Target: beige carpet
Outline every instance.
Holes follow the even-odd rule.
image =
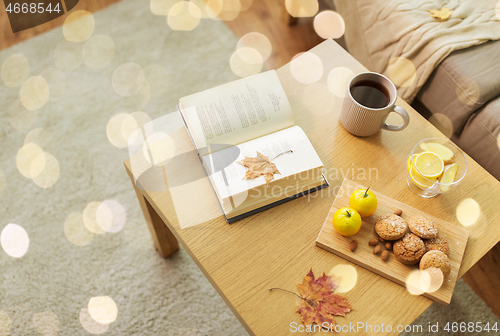
[[[5,191],[0,196],[0,231],[10,223],[19,224],[29,235],[29,248],[22,258],[14,258],[0,250],[0,335],[90,335],[87,330],[108,335],[246,335],[245,331],[197,267],[182,249],[169,259],[163,260],[156,253],[122,162],[127,156],[127,149],[114,147],[106,135],[108,120],[117,113],[142,110],[154,119],[173,111],[179,97],[235,79],[229,67],[229,59],[238,41],[222,22],[203,20],[192,32],[175,32],[168,27],[164,17],[151,15],[148,1],[125,0],[94,15],[95,27],[92,36],[106,34],[114,41],[116,53],[108,65],[100,69],[88,68],[106,60],[106,51],[81,61],[83,44],[57,46],[64,38],[62,29],[57,29],[0,53],[1,63],[13,54],[22,52],[30,62],[29,76],[43,75],[51,80],[51,100],[33,114],[19,107],[20,87],[8,87],[1,83],[0,100],[0,193],[6,179]],[[465,283],[459,281],[451,306],[446,307],[435,304],[415,323],[423,324],[450,321],[499,321]],[[119,96],[113,88],[112,74],[124,62],[135,62],[144,69],[153,64],[163,67],[168,74],[165,93],[149,99],[147,89],[129,97]],[[71,222],[72,234],[68,234],[68,218],[78,218],[88,205],[113,199],[126,214],[125,227],[117,232],[91,235],[85,229],[75,232],[77,221]],[[56,184],[44,189],[55,175],[54,160],[39,176],[49,175],[45,180],[38,177],[30,179],[22,175],[16,166],[17,154],[25,142],[34,142],[57,160],[60,170]],[[85,314],[90,298],[107,296],[116,304],[117,318],[112,324],[98,324]],[[60,72],[42,72],[49,68],[56,68],[56,64],[64,70],[65,82],[60,81]],[[151,86],[151,93],[162,87],[157,83]],[[101,317],[109,317],[112,312],[104,311]],[[134,87],[117,87],[124,90]]]

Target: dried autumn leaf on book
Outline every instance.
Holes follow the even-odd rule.
[[[442,20],[446,20],[450,18],[452,14],[452,11],[447,8],[443,7],[441,9],[437,10],[429,10],[430,13],[432,17]]]
[[[258,177],[264,175],[267,186],[274,178],[274,174],[281,174],[276,167],[276,165],[270,161],[268,157],[261,154],[262,153],[257,152],[257,157],[245,157],[245,159],[236,162],[248,168],[248,170],[243,178],[244,179],[253,179]]]
[[[302,318],[302,322],[306,325],[306,330],[311,330],[314,322],[322,327],[326,327],[323,323],[327,323],[330,330],[334,330],[335,322],[333,315],[340,316],[345,316],[352,308],[345,297],[332,293],[338,286],[338,280],[333,276],[326,276],[325,273],[320,277],[316,279],[311,269],[304,278],[303,282],[297,285],[300,295],[298,295],[292,292],[278,288],[272,288],[269,290],[281,290],[295,295],[301,298],[302,300],[297,308],[297,313],[301,314]]]

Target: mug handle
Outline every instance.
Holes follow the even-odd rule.
[[[402,117],[403,121],[403,125],[391,125],[384,122],[382,126],[383,129],[391,131],[400,131],[404,129],[408,126],[409,122],[409,116],[406,110],[399,106],[395,105],[389,113],[393,112],[398,114]]]

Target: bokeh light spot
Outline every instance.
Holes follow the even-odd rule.
[[[121,126],[122,135],[123,139],[128,141],[129,137],[136,131],[139,126],[137,121],[136,120],[131,114],[127,114],[123,120]],[[135,112],[138,113],[145,113],[143,112]]]
[[[87,229],[83,221],[83,213],[72,213],[67,219],[64,225],[64,232],[67,239],[73,244],[77,246],[84,246],[88,245],[92,241],[94,234]]]
[[[436,291],[441,288],[442,284],[443,284],[444,278],[443,274],[441,270],[437,268],[432,267],[422,271],[420,277],[419,283],[421,288],[424,292],[431,293]]]
[[[355,287],[357,280],[357,272],[355,268],[351,265],[343,264],[339,264],[334,267],[329,273],[328,275],[332,275],[338,278],[339,282],[338,286],[335,290],[335,292],[340,293],[344,293],[349,291]]]
[[[345,67],[338,67],[331,70],[328,75],[327,80],[327,84],[330,91],[336,96],[340,98],[344,98],[347,93],[349,82],[354,75],[354,72],[349,69]]]
[[[108,139],[112,145],[118,148],[126,148],[128,144],[127,140],[123,136],[122,127],[124,120],[128,117],[128,113],[120,113],[113,116],[108,122],[106,131]]]
[[[64,22],[63,27],[63,34],[66,40],[72,42],[83,42],[89,38],[92,34],[94,30],[95,24],[94,16],[90,12],[83,10],[78,10],[68,15]]]
[[[263,66],[263,62],[261,54],[256,50],[252,48],[247,47],[243,47],[236,50],[232,55],[230,59],[230,67],[234,74],[240,77],[246,77],[257,74],[261,71]]]
[[[15,258],[19,258],[23,257],[26,253],[29,247],[29,238],[27,233],[24,228],[19,225],[10,223],[2,230],[0,237],[0,242],[2,247],[6,253],[10,256]]]
[[[43,150],[37,145],[33,143],[27,143],[18,151],[16,159],[16,164],[19,171],[22,175],[28,178],[32,178],[34,177],[33,173],[37,173],[37,171],[32,171],[32,165],[36,158],[38,161],[37,165],[40,165],[40,154],[46,159]],[[43,164],[45,167],[45,159]],[[38,174],[42,173],[38,170]]]
[[[473,198],[468,198],[461,201],[457,207],[456,211],[456,215],[458,220],[462,225],[467,226],[471,226],[477,222],[481,214],[480,206]]]
[[[112,85],[116,93],[122,96],[130,96],[135,94],[139,92],[143,86],[145,81],[144,73],[140,65],[131,62],[122,64],[115,69],[112,76]]]
[[[100,203],[96,210],[95,216],[95,220],[100,229],[101,229],[105,232],[109,232],[109,227],[110,229],[113,224],[113,213],[109,207],[109,205],[108,207],[109,202],[108,200],[108,203]]]
[[[148,148],[145,147],[144,148],[144,155],[147,161],[150,161],[150,155],[153,160],[153,164],[158,165],[167,160],[174,157],[176,149],[175,143],[171,137],[167,134],[161,132],[157,132],[147,137]],[[148,149],[150,153],[146,153]]]
[[[102,334],[108,331],[109,327],[109,324],[101,324],[97,322],[91,317],[87,308],[83,308],[80,312],[79,317],[80,322],[83,328],[90,333],[95,335]]]
[[[461,79],[457,84],[455,91],[458,98],[463,104],[470,106],[476,104],[480,96],[480,88],[476,81],[472,79],[468,78],[469,79]]]
[[[2,80],[7,87],[16,87],[22,84],[29,77],[30,67],[28,59],[22,54],[11,54],[3,63],[1,69],[1,76]]]
[[[4,336],[11,335],[10,331],[11,327],[11,320],[7,313],[0,309],[0,336]]]
[[[331,38],[335,39],[339,38],[344,35],[345,29],[345,23],[341,15],[334,11],[329,10],[319,13],[314,19],[314,28],[316,32],[321,38],[326,39]]]
[[[108,324],[112,323],[116,320],[118,313],[118,309],[113,299],[107,296],[102,296],[100,297],[93,297],[89,300],[88,307],[88,311],[90,316],[97,322],[101,324]]]
[[[46,165],[47,160],[47,156],[45,152],[38,154],[32,161],[30,168],[30,174],[33,179],[39,176],[44,170]]]
[[[301,53],[295,56],[290,63],[290,70],[293,77],[299,82],[305,84],[311,84],[316,82],[322,77],[323,73],[323,64],[320,58],[316,55],[310,52],[304,52],[306,53]]]
[[[167,16],[172,6],[183,0],[150,0],[150,10],[154,15],[163,16]]]
[[[449,138],[452,136],[453,132],[453,125],[450,119],[446,115],[439,113],[435,113],[427,120],[446,136]]]
[[[393,81],[395,85],[402,87],[410,87],[414,82],[416,78],[416,69],[412,61],[411,61],[405,57],[393,57],[390,61],[388,67],[388,74],[389,78]]]
[[[206,9],[208,17],[214,19],[226,21],[230,21],[234,20],[238,16],[242,9],[242,5],[240,0],[208,0],[207,3]]]
[[[98,224],[104,231],[114,233],[121,231],[125,225],[126,221],[126,212],[124,208],[118,201],[112,200],[105,200],[98,208],[96,214],[96,220]]]
[[[42,172],[38,176],[33,177],[33,181],[40,187],[45,189],[52,187],[56,183],[59,178],[60,172],[60,166],[58,160],[52,155],[48,153],[44,153],[45,160],[45,164]],[[31,168],[33,170],[33,164]]]
[[[110,36],[106,35],[96,35],[87,40],[83,48],[83,59],[88,68],[99,69],[104,67],[108,65],[113,59],[115,55],[115,44],[113,40]]]
[[[125,113],[120,113],[113,116],[108,122],[106,131],[108,139],[111,143],[113,145],[118,148],[126,148],[130,140],[133,143],[141,139],[135,139],[142,134],[134,132],[139,128],[150,122],[151,118],[145,112],[140,111],[129,114]]]
[[[39,76],[34,76],[25,81],[20,90],[20,98],[21,102],[25,108],[31,111],[37,110],[43,107],[47,102],[49,98],[50,93],[50,89],[48,83],[43,77]]]
[[[201,18],[210,18],[207,12],[207,0],[184,0],[190,2],[197,6],[200,10],[201,16]],[[210,11],[209,7],[208,10],[209,11]],[[168,11],[167,12],[168,14]]]
[[[6,188],[7,184],[6,178],[3,172],[0,169],[0,198],[4,192]]]
[[[66,79],[64,73],[54,68],[50,68],[43,71],[40,75],[42,77],[46,80],[49,86],[50,95],[49,96],[49,101],[57,101],[63,94],[65,90],[66,84]]]
[[[296,17],[313,17],[317,13],[319,9],[319,5],[318,0],[285,0],[285,5],[286,9],[291,16]]]
[[[146,82],[150,85],[151,96],[158,96],[166,91],[168,87],[168,80],[169,76],[167,70],[162,66],[155,64],[146,66],[143,70],[145,77]]]
[[[46,311],[42,312],[36,313],[33,316],[33,324],[38,333],[44,336],[53,336],[58,335],[59,329],[60,331],[59,325],[59,321],[56,314],[51,311]]]
[[[415,270],[410,273],[406,279],[406,287],[409,293],[413,295],[420,295],[424,293],[425,292],[421,287],[420,280],[422,272],[423,271],[417,270]]]
[[[15,100],[11,105],[9,109],[9,120],[11,124],[16,130],[20,132],[25,131],[31,128],[37,119],[38,113],[37,111],[31,111],[25,108],[21,102],[21,100]]]
[[[40,127],[39,127],[30,131],[26,136],[24,141],[24,145],[27,145],[29,143],[33,143],[37,145],[45,151],[49,150],[49,152],[52,148],[52,137],[51,133]]]
[[[83,60],[82,52],[83,50],[83,44],[61,40],[57,45],[55,49],[53,54],[54,62],[57,68],[62,71],[68,71],[73,70],[77,68],[82,64]]]
[[[132,144],[136,143],[142,139],[142,134],[138,132],[135,132],[137,129],[150,122],[151,122],[151,119],[147,113],[140,111],[129,114],[125,117],[122,122],[121,128],[123,140],[128,144]]]
[[[252,32],[246,34],[238,41],[237,48],[238,49],[246,47],[255,49],[261,56],[263,63],[268,59],[272,52],[272,46],[268,38],[264,35],[260,33],[256,32]]]
[[[167,23],[172,30],[185,31],[191,31],[197,27],[201,19],[201,11],[199,7],[193,3],[186,1],[181,1],[172,6],[168,13],[167,19]]]
[[[91,232],[97,234],[103,234],[106,232],[99,225],[97,221],[97,212],[99,208],[101,214],[100,216],[112,217],[111,210],[105,205],[101,202],[95,201],[91,201],[85,208],[83,212],[83,222],[86,228]],[[103,214],[106,212],[106,215]]]

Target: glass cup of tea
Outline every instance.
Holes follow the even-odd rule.
[[[347,93],[344,99],[340,115],[340,121],[346,130],[354,135],[364,137],[374,135],[382,129],[390,131],[401,131],[409,124],[409,115],[405,109],[395,104],[397,97],[397,91],[395,85],[386,77],[380,74],[372,72],[363,72],[352,77],[347,88]],[[390,112],[398,113],[403,120],[403,125],[390,125],[385,122]]]
[[[466,156],[463,151],[448,139],[434,138],[428,138],[422,140],[416,144],[406,160],[407,178],[407,183],[411,190],[418,195],[424,198],[430,198],[442,193],[452,190],[463,180],[467,172],[468,166]]]

